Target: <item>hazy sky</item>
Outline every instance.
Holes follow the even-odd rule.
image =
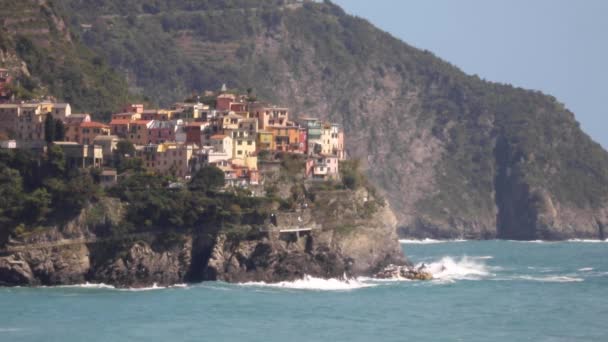
[[[606,148],[608,144],[608,19],[608,0],[364,0],[333,0],[349,13],[365,18],[377,26],[414,46],[432,51],[438,56],[456,65],[469,74],[476,74],[485,79],[543,91],[554,96],[575,113],[584,130]]]

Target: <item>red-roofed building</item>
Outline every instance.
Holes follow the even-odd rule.
[[[129,133],[129,127],[132,120],[120,119],[113,119],[109,124],[111,128],[111,133],[118,136],[123,138],[127,138]]]
[[[221,111],[230,111],[231,105],[233,103],[236,101],[236,95],[232,94],[224,93],[217,96],[216,101],[216,110]]]
[[[75,142],[86,145],[92,144],[93,140],[98,136],[103,135],[110,135],[111,127],[100,122],[88,121],[78,123],[72,124],[66,126],[66,132],[65,139],[66,141]]]

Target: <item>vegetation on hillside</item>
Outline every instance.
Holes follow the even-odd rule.
[[[108,118],[110,113],[119,109],[130,98],[126,80],[100,56],[71,36],[69,31],[64,31],[62,20],[53,2],[25,0],[23,1],[0,1],[0,19],[9,24],[0,31],[0,48],[4,53],[14,54],[26,63],[29,75],[19,72],[13,85],[14,93],[17,99],[27,100],[47,95],[51,95],[59,100],[71,103],[75,111],[95,113],[98,118]],[[20,69],[12,66],[13,73]]]

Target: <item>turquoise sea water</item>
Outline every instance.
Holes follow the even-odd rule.
[[[50,288],[0,288],[0,341],[278,341],[282,342],[311,341],[608,341],[608,242],[529,243],[501,241],[482,242],[464,242],[403,244],[406,254],[416,263],[425,263],[435,274],[436,280],[429,282],[381,282],[363,279],[346,282],[313,279],[273,286],[261,284],[233,285],[218,283],[206,283],[173,288],[132,291],[93,286]]]

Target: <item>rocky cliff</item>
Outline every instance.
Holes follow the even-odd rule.
[[[255,229],[245,226],[236,226],[209,234],[197,231],[168,235],[162,232],[148,232],[119,237],[104,235],[103,228],[87,224],[87,210],[66,225],[44,229],[11,240],[0,253],[0,285],[9,286],[22,285],[26,286],[80,284],[85,282],[110,284],[121,287],[144,287],[154,285],[165,286],[179,283],[209,280],[221,280],[231,282],[258,281],[273,282],[298,279],[306,275],[328,278],[350,277],[374,274],[390,264],[403,265],[407,263],[397,239],[394,215],[388,206],[375,205],[365,190],[354,191],[344,190],[319,192],[314,205],[291,212],[277,211],[275,218],[265,229]],[[294,232],[298,227],[303,231]]]

